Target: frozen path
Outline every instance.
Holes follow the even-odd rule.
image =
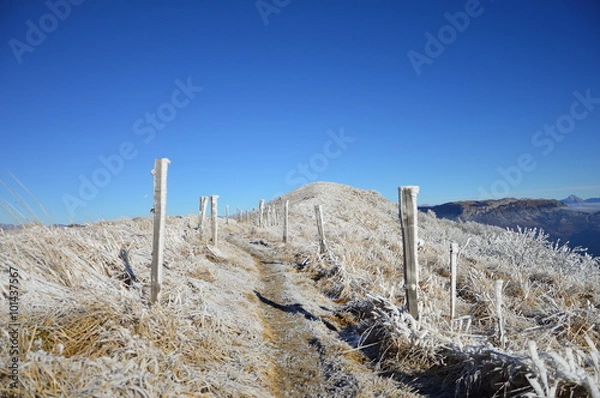
[[[253,291],[259,301],[266,337],[274,350],[274,356],[270,360],[272,368],[272,391],[274,396],[283,397],[363,397],[374,396],[375,390],[385,385],[389,388],[391,381],[381,379],[365,364],[362,356],[339,337],[340,326],[335,315],[336,304],[316,289],[313,282],[304,274],[297,272],[290,263],[285,261],[285,255],[275,246],[251,243],[232,235],[227,241],[253,256],[260,276],[260,286]]]

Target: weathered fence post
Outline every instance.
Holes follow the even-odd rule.
[[[319,248],[320,254],[324,254],[327,252],[327,248],[325,240],[324,228],[323,223],[323,218],[322,209],[321,205],[315,205],[315,211],[316,215],[318,232],[319,236]]]
[[[150,300],[152,304],[159,303],[161,298],[163,257],[164,243],[164,227],[166,216],[167,178],[167,171],[170,161],[166,158],[156,158],[153,172],[154,178],[154,212],[153,241],[151,271],[151,296]]]
[[[406,186],[399,187],[400,211],[400,216],[402,227],[402,232],[404,255],[404,266],[405,286],[407,294],[407,305],[409,313],[416,319],[419,319],[418,300],[419,274],[417,245],[418,239],[417,216],[417,203],[416,198],[419,191],[419,186]]]
[[[263,227],[264,221],[264,200],[260,198],[259,203],[258,221],[258,225],[261,229]]]
[[[503,310],[502,312],[503,301],[502,296],[503,280],[496,280],[495,284],[496,296],[496,311],[498,319],[498,330],[500,343],[502,349],[505,349],[505,344],[506,342],[504,329]]]
[[[283,211],[283,241],[284,243],[288,243],[288,224],[289,204],[289,200],[286,200],[284,204]]]
[[[212,232],[212,238],[213,246],[217,248],[218,240],[218,234],[217,211],[218,213],[217,206],[217,200],[219,196],[220,195],[212,195],[210,196],[211,204],[211,210]]]
[[[205,220],[206,208],[207,200],[207,196],[201,196],[200,198],[199,211],[199,224],[198,228],[201,236],[202,238],[203,233],[203,229]]]
[[[450,268],[451,288],[450,286],[451,301],[450,317],[451,321],[455,319],[456,301],[456,287],[457,269],[457,265],[458,245],[453,241],[450,246]]]
[[[267,206],[266,209],[266,226],[269,227],[271,226],[271,206]]]

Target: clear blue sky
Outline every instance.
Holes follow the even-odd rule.
[[[562,198],[572,193],[584,197],[600,197],[600,3],[593,1],[344,1],[340,0],[190,1],[9,1],[0,4],[0,132],[0,222],[11,222],[10,211],[35,212],[46,222],[67,223],[150,214],[154,158],[169,157],[168,214],[196,213],[199,195],[219,194],[221,207],[251,209],[260,198],[269,199],[312,180],[333,181],[378,191],[395,201],[399,185],[420,185],[419,204],[436,204],[452,200],[502,196]],[[44,216],[33,196],[42,204],[50,216]]]

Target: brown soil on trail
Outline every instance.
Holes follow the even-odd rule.
[[[254,292],[261,309],[265,338],[272,346],[274,354],[270,359],[273,395],[277,397],[345,397],[402,396],[398,388],[392,380],[378,376],[368,365],[363,355],[340,338],[340,333],[343,326],[338,324],[335,316],[336,304],[317,290],[313,281],[303,274],[295,270],[292,265],[284,260],[275,247],[253,244],[234,237],[228,241],[251,255],[255,260],[260,277],[260,286]]]

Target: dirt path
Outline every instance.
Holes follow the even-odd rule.
[[[270,360],[273,366],[273,376],[272,391],[275,397],[344,397],[399,396],[391,392],[397,388],[392,381],[378,376],[365,363],[363,356],[340,338],[341,326],[337,324],[334,314],[335,304],[317,290],[312,281],[303,274],[295,271],[291,264],[286,263],[276,248],[260,244],[253,244],[242,239],[231,237],[229,241],[253,257],[260,275],[261,286],[253,291],[260,303],[266,338],[270,341],[275,353]]]

